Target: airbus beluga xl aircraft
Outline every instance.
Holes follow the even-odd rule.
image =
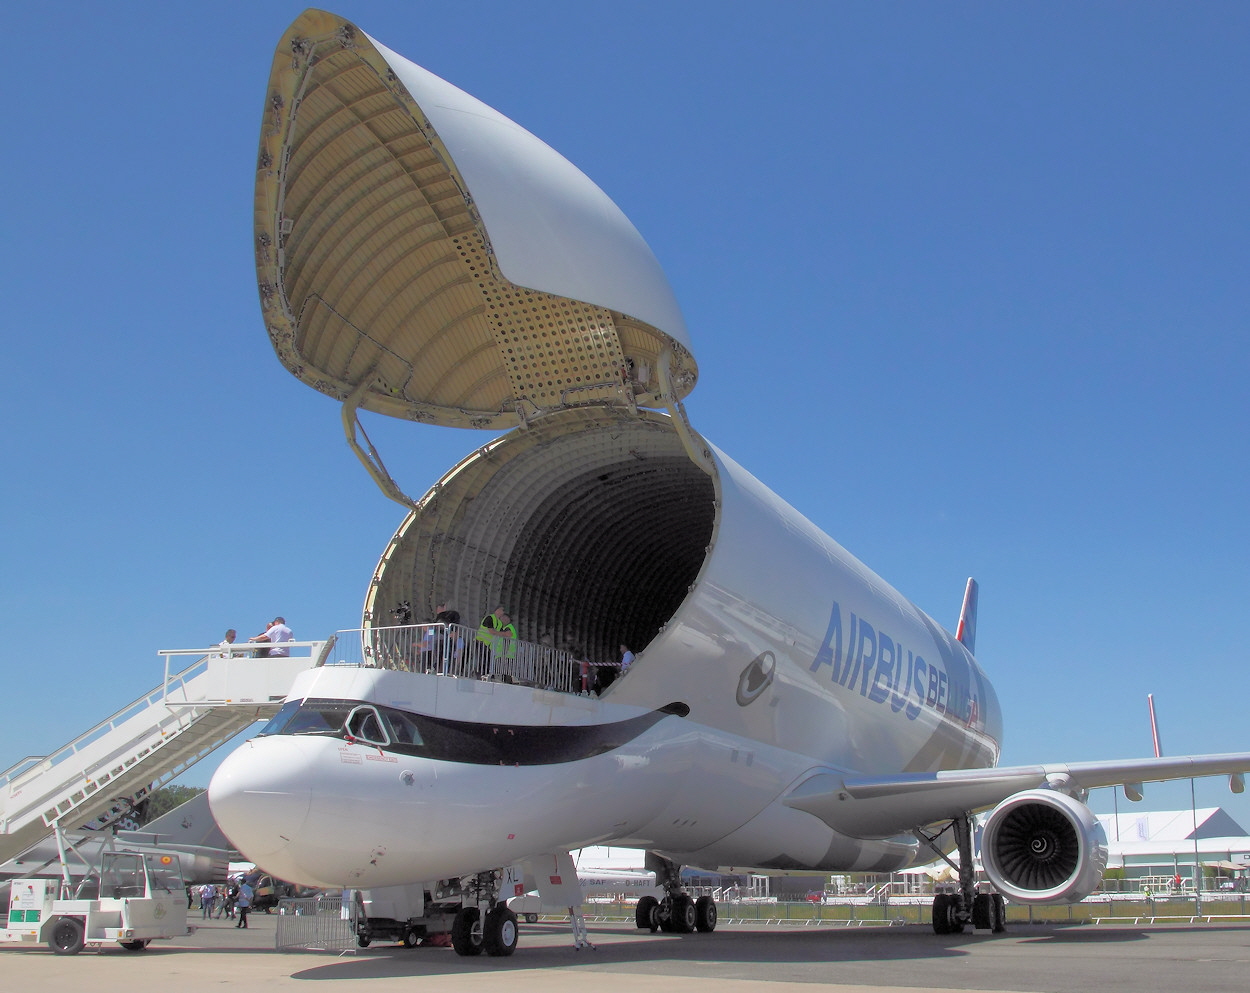
[[[342,403],[347,438],[385,492],[408,508],[368,584],[361,630],[344,634],[297,683],[277,718],[224,761],[209,787],[214,817],[246,856],[288,881],[362,891],[404,886],[417,894],[405,917],[414,933],[446,923],[461,954],[511,954],[518,926],[504,899],[535,884],[549,906],[578,904],[569,850],[606,843],[645,849],[665,896],[638,902],[639,928],[712,931],[717,906],[682,891],[681,865],[888,872],[958,849],[962,892],[935,897],[932,922],[938,933],[1003,926],[1003,897],[1026,903],[1080,901],[1101,880],[1106,842],[1084,798],[1095,787],[1225,773],[1239,791],[1250,753],[998,768],[1002,720],[994,689],[974,657],[977,585],[969,581],[956,635],[949,633],[692,428],[682,404],[698,378],[692,343],[665,274],[634,226],[589,178],[525,129],[332,14],[310,9],[288,29],[275,54],[265,102],[255,192],[255,249],[264,322],[279,360],[300,380]],[[355,417],[359,408],[424,424],[508,430],[455,465],[418,501],[402,495]],[[991,807],[981,846],[988,887],[973,876],[970,815]],[[607,687],[584,662],[618,658],[627,644],[637,659]],[[445,601],[463,615],[412,626],[407,609],[428,622]]]

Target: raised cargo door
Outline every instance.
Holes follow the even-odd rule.
[[[668,363],[670,401],[680,401],[694,386],[698,372],[678,306],[658,262],[629,220],[595,184],[551,148],[492,108],[385,48],[336,15],[309,10],[288,29],[275,55],[263,121],[255,197],[256,262],[267,332],[281,361],[299,379],[331,397],[399,418],[454,426],[503,429],[556,409],[595,404],[661,406],[659,364]]]

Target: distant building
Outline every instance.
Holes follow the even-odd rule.
[[[1250,835],[1221,807],[1209,807],[1195,810],[1155,811],[1097,815],[1107,835],[1109,855],[1108,868],[1124,868],[1127,880],[1155,876],[1182,876],[1187,888],[1193,888],[1195,849],[1201,865],[1213,868],[1217,875],[1231,881],[1244,880],[1250,867]]]
[[[1250,891],[1250,836],[1222,807],[1096,815],[1106,833],[1108,845],[1107,869],[1124,869],[1125,880],[1141,880],[1151,886],[1182,876],[1182,890],[1192,892],[1195,875],[1195,846],[1200,866],[1207,868],[1207,876],[1215,875],[1204,884],[1203,890],[1223,888]],[[900,873],[915,890],[923,889],[928,882],[952,882],[956,875],[945,860],[936,860],[923,866]],[[980,871],[980,828],[987,814],[976,817],[977,867]],[[958,865],[958,853],[951,853],[951,861]]]

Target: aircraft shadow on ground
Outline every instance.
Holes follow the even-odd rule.
[[[1152,933],[1165,929],[1170,934],[1209,934],[1217,930],[1245,930],[1245,924],[1214,924],[1174,925],[1168,924],[1148,927],[1129,925],[1111,925],[1095,927],[1083,926],[1057,927],[1044,934],[1030,935],[1025,933],[1021,936],[1032,943],[1046,942],[1061,943],[1110,944],[1128,941],[1146,940]]]
[[[888,961],[931,960],[961,956],[982,943],[1011,940],[1025,944],[1119,944],[1146,940],[1154,933],[1209,935],[1212,931],[1245,930],[1245,925],[1227,925],[1101,926],[1054,924],[1013,926],[1001,937],[978,931],[938,937],[925,925],[884,928],[830,928],[755,930],[722,930],[712,935],[654,935],[627,928],[599,928],[590,933],[596,948],[574,951],[567,925],[543,924],[524,926],[520,947],[514,957],[458,957],[451,948],[407,948],[383,943],[348,954],[312,950],[284,952],[308,964],[292,972],[292,979],[321,980],[417,975],[458,975],[476,971],[501,972],[542,967],[644,967],[650,964],[667,969],[712,958],[719,963],[753,965],[769,963],[866,963]],[[195,947],[196,954],[275,955],[273,947],[226,947]],[[153,944],[144,957],[180,954],[185,949]],[[133,955],[112,945],[104,945],[97,954]]]
[[[987,934],[938,937],[926,928],[820,929],[761,931],[723,930],[711,935],[653,935],[625,929],[601,929],[590,933],[596,948],[575,951],[570,943],[527,945],[524,937],[568,937],[568,928],[549,925],[528,926],[515,956],[505,958],[461,957],[448,948],[405,949],[399,946],[374,947],[347,958],[312,965],[291,973],[293,979],[312,981],[446,975],[480,972],[492,973],[545,968],[586,968],[647,972],[697,971],[709,958],[726,965],[871,963],[887,961],[932,960],[966,955],[965,946],[1004,939]]]

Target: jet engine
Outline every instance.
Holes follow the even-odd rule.
[[[985,822],[980,853],[985,872],[998,891],[1014,901],[1025,903],[1075,903],[1092,893],[1101,880],[1107,863],[1106,835],[1101,825],[1087,805],[1064,793],[1046,788],[1015,793],[996,807]]]

